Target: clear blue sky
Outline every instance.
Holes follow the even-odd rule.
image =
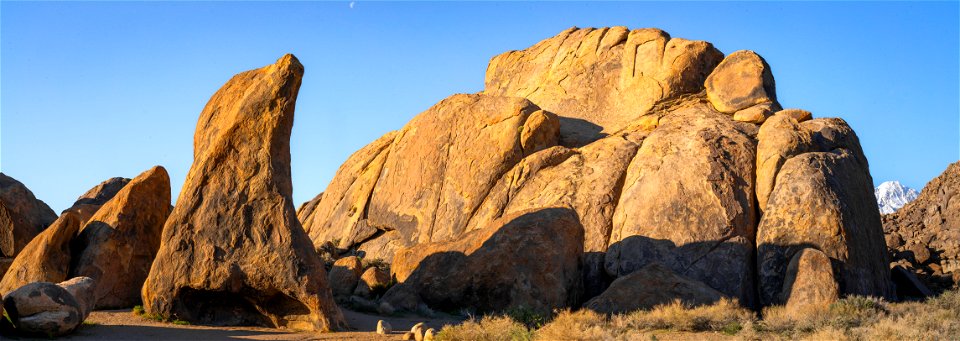
[[[149,2],[27,3],[3,1],[0,10],[0,170],[24,182],[57,212],[69,206],[78,195],[107,177],[132,177],[158,163],[169,170],[176,197],[192,161],[192,136],[199,113],[211,95],[235,73],[269,64],[285,53],[294,53],[307,68],[297,106],[291,151],[295,202],[300,203],[323,191],[338,167],[351,153],[386,132],[401,128],[410,118],[453,93],[481,91],[487,62],[495,54],[527,47],[572,26],[595,27],[622,25],[632,28],[659,27],[676,37],[709,41],[726,54],[743,48],[757,51],[772,65],[782,105],[809,109],[816,116],[839,116],[847,120],[859,134],[876,182],[896,179],[918,189],[960,157],[960,108],[958,70],[958,3],[755,3],[410,3],[348,2],[309,3],[297,2],[227,3],[221,2]]]

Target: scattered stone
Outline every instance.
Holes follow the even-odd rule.
[[[749,123],[760,124],[764,123],[769,117],[773,116],[775,112],[780,108],[776,103],[763,103],[739,110],[734,114],[733,119],[737,121]]]
[[[304,69],[295,57],[288,54],[271,65],[236,75],[214,94],[201,114],[194,138],[194,160],[174,209],[164,226],[160,249],[141,292],[146,313],[168,317],[173,316],[193,323],[221,325],[256,325],[304,330],[328,331],[346,328],[346,323],[332,296],[323,263],[297,219],[292,200],[289,140],[293,122],[295,104]]]
[[[82,310],[76,299],[65,289],[50,282],[34,282],[26,285],[5,295],[3,301],[4,309],[14,326],[19,332],[38,336],[53,337],[65,335],[75,330],[82,322]]]
[[[434,341],[436,332],[434,328],[429,328],[425,331],[424,336],[424,341]]]
[[[58,218],[56,213],[52,210],[42,201],[37,199],[29,189],[18,181],[0,172],[0,256],[13,258],[37,235]]]
[[[424,323],[422,322],[418,322],[412,327],[410,331],[413,335],[414,336],[414,340],[419,341],[423,341]]]
[[[812,113],[808,111],[800,109],[785,109],[777,112],[774,115],[786,116],[792,118],[798,122],[802,122],[807,121],[812,119]]]
[[[411,341],[415,340],[414,333],[407,331],[409,332],[405,332],[401,338],[401,340],[406,341]]]
[[[390,334],[393,332],[392,327],[389,323],[383,320],[379,320],[377,324],[377,328],[376,330],[377,334],[384,335]]]

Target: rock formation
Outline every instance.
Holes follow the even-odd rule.
[[[14,260],[10,268],[0,281],[0,292],[10,292],[24,285],[34,282],[50,282],[54,283],[61,282],[67,279],[69,274],[72,253],[71,242],[77,234],[80,228],[81,220],[75,212],[64,212],[54,223],[31,241]]]
[[[886,234],[886,243],[896,263],[915,273],[924,284],[936,292],[960,285],[960,193],[960,162],[950,164],[941,175],[927,183],[916,200],[908,203],[895,213],[883,216],[883,227]]]
[[[34,282],[26,285],[4,295],[3,306],[15,328],[21,333],[47,337],[62,336],[75,330],[82,322],[82,309],[76,299],[65,289],[55,284],[47,282]]]
[[[170,212],[170,179],[164,167],[156,166],[139,175],[127,184],[98,210],[81,230],[73,244],[76,255],[73,260],[72,275],[92,278],[96,282],[95,299],[97,308],[128,308],[140,303],[140,292],[160,244],[160,237],[164,224]]]
[[[88,277],[75,277],[71,279],[57,284],[71,294],[77,302],[80,309],[80,317],[81,321],[86,319],[86,318],[93,310],[97,305],[96,288],[96,281]]]
[[[670,269],[658,263],[652,263],[628,275],[620,277],[611,284],[609,288],[600,295],[591,299],[584,304],[585,308],[603,313],[612,314],[627,313],[641,309],[648,310],[659,305],[671,303],[678,300],[686,305],[693,306],[710,304],[721,300],[725,295],[701,282],[689,279],[676,274]]]
[[[878,215],[866,211],[871,180],[868,166],[854,131],[840,119],[814,118],[809,111],[782,108],[777,98],[772,68],[753,51],[738,51],[726,56],[707,42],[673,38],[658,29],[597,28],[570,29],[522,51],[512,51],[493,57],[486,71],[485,88],[480,94],[452,96],[417,116],[399,131],[389,133],[354,154],[345,162],[323,194],[304,204],[298,214],[316,247],[336,240],[337,247],[391,262],[399,283],[383,299],[396,308],[427,304],[484,310],[499,294],[486,290],[472,293],[469,299],[433,296],[440,279],[447,280],[453,270],[430,265],[437,259],[455,263],[466,262],[461,254],[479,233],[505,227],[505,218],[547,208],[562,208],[573,214],[583,228],[582,291],[566,295],[580,298],[576,305],[602,293],[612,283],[650,265],[658,264],[675,275],[697,282],[752,307],[789,301],[783,293],[788,264],[799,251],[812,247],[828,257],[839,294],[891,295]],[[477,278],[498,277],[478,270]]]
[[[328,274],[328,281],[335,296],[346,297],[352,294],[363,272],[362,264],[359,258],[355,256],[349,256],[337,260]]]
[[[225,325],[251,324],[307,330],[329,330],[345,328],[345,321],[334,303],[324,267],[297,218],[291,198],[290,157],[289,142],[296,100],[304,68],[294,56],[286,55],[270,66],[237,74],[214,94],[200,115],[194,138],[194,160],[175,207],[164,227],[159,250],[141,294],[146,312],[199,323]]]
[[[53,222],[57,217],[56,213],[43,202],[35,198],[32,192],[20,182],[0,172],[0,256],[13,258],[37,235]]]
[[[104,204],[111,199],[125,186],[132,180],[128,178],[116,177],[104,181],[95,186],[79,197],[71,207],[62,212],[73,212],[79,215],[82,224],[85,224],[100,208]]]
[[[470,307],[480,313],[495,312],[521,307],[548,314],[554,309],[577,303],[580,286],[580,260],[583,250],[583,228],[572,210],[561,208],[546,208],[515,213],[494,221],[482,228],[466,234],[456,241],[426,243],[398,251],[391,268],[393,275],[400,284],[394,286],[383,296],[394,308],[412,310],[421,302],[436,308],[450,310],[462,307]]]

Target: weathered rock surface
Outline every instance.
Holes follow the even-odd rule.
[[[31,241],[14,260],[9,269],[0,282],[0,292],[10,292],[24,285],[34,282],[48,282],[57,283],[66,280],[69,274],[72,254],[71,242],[79,231],[81,222],[77,214],[72,212],[65,212],[49,227]]]
[[[895,261],[904,265],[912,272],[916,273],[921,281],[937,293],[960,284],[960,193],[960,162],[950,164],[941,175],[927,183],[917,199],[907,204],[895,213],[883,216],[883,227],[887,237],[887,244]]]
[[[757,232],[760,297],[764,304],[776,303],[778,294],[783,288],[788,265],[797,252],[810,247],[818,249],[830,258],[835,268],[834,274],[841,294],[853,294],[892,297],[893,293],[889,279],[888,260],[878,211],[872,200],[872,179],[864,160],[845,148],[838,148],[830,152],[809,152],[790,158],[784,163],[776,177],[776,182]]]
[[[377,267],[370,267],[364,271],[360,278],[354,291],[354,295],[368,298],[373,294],[375,290],[385,288],[390,284],[391,278],[389,272],[388,272]]]
[[[464,232],[469,218],[498,179],[523,157],[538,150],[524,150],[520,137],[520,127],[524,127],[532,114],[551,116],[526,99],[483,95],[453,95],[416,117],[401,130],[390,147],[366,210],[368,227],[376,227],[368,234],[393,230],[399,232],[391,242],[394,249],[432,241],[445,241],[457,238]],[[540,123],[522,130],[533,135],[556,140],[536,131],[540,129],[553,129],[548,122],[534,117]],[[390,253],[379,253],[375,250],[360,248],[367,252],[366,258],[389,259]],[[527,141],[526,145],[539,147],[549,145],[550,141]],[[326,196],[337,197],[334,191],[326,191]]]
[[[696,93],[702,90],[704,81],[713,69],[723,59],[723,55],[708,42],[671,38],[667,33],[657,29],[642,29],[630,30],[624,27],[605,28],[570,28],[523,51],[510,51],[492,58],[487,69],[484,94],[527,98],[542,108],[560,116],[560,137],[562,145],[570,147],[581,146],[626,127],[631,122],[642,116],[658,102],[684,94]]]
[[[820,251],[812,248],[805,248],[795,253],[786,269],[786,274],[781,292],[777,303],[785,303],[787,311],[800,313],[814,311],[823,311],[839,299],[839,289],[833,271],[831,261],[827,255]]]
[[[28,188],[18,181],[0,172],[0,256],[7,257],[14,257],[37,235],[53,222],[57,217],[56,213],[52,210],[42,201],[38,200]]]
[[[581,274],[579,262],[583,251],[583,229],[572,209],[549,208],[519,212],[503,217],[478,230],[472,231],[456,241],[424,243],[412,248],[399,250],[390,269],[399,283],[391,288],[382,299],[399,309],[414,309],[418,300],[433,308],[448,309],[468,307],[480,312],[494,312],[522,306],[540,312],[549,313],[553,309],[574,304],[578,298]]]
[[[659,126],[645,138],[627,171],[622,193],[613,216],[613,229],[606,257],[606,271],[616,277],[627,275],[652,263],[660,263],[681,275],[700,281],[748,305],[753,304],[752,263],[756,219],[753,178],[756,143],[753,139],[756,129],[755,125],[732,121],[729,117],[701,105],[681,110],[663,118]]]
[[[4,309],[18,332],[22,333],[48,337],[62,336],[75,330],[82,322],[81,308],[75,298],[65,289],[55,284],[47,282],[34,282],[26,285],[12,292],[6,294],[3,301]]]
[[[685,304],[693,306],[710,304],[720,300],[724,295],[703,283],[678,275],[668,268],[657,263],[652,263],[630,274],[616,279],[607,290],[600,295],[591,299],[585,303],[584,307],[601,313],[614,314],[625,313],[643,309],[650,309],[658,305],[671,303],[678,299]]]
[[[77,302],[80,309],[80,317],[81,321],[85,319],[96,306],[97,299],[95,289],[96,291],[96,281],[88,277],[75,277],[71,279],[57,284],[71,294]]]
[[[140,292],[154,259],[160,244],[160,236],[165,222],[170,212],[170,182],[168,174],[163,167],[155,166],[136,177],[125,186],[111,199],[105,203],[81,230],[73,244],[78,254],[73,260],[72,275],[93,278],[96,283],[95,295],[97,308],[128,308],[140,303]]]
[[[359,258],[355,256],[349,256],[337,260],[333,265],[328,275],[328,281],[331,287],[332,293],[336,296],[346,297],[352,294],[356,287],[363,270],[362,264]]]
[[[194,139],[194,160],[176,205],[164,227],[160,248],[142,292],[146,313],[174,316],[197,323],[228,325],[251,324],[307,330],[330,330],[346,328],[342,314],[334,303],[323,265],[297,218],[291,198],[290,157],[289,142],[296,100],[304,68],[294,56],[286,55],[272,65],[238,74],[225,84],[211,99],[200,115]]]
[[[76,213],[81,219],[81,223],[85,225],[90,218],[95,214],[100,207],[111,199],[127,184],[132,180],[128,178],[115,177],[104,181],[95,186],[79,197],[72,206],[61,213],[70,212]]]
[[[770,68],[764,59],[752,51],[742,50],[728,55],[716,67],[706,80],[705,86],[708,98],[716,110],[724,113],[733,114],[740,110],[763,103],[777,103],[774,78]]]

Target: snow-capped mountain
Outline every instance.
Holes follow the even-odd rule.
[[[893,213],[904,205],[917,198],[919,193],[913,189],[902,185],[897,181],[888,181],[880,184],[875,190],[875,195],[879,209],[882,214],[888,214]]]

